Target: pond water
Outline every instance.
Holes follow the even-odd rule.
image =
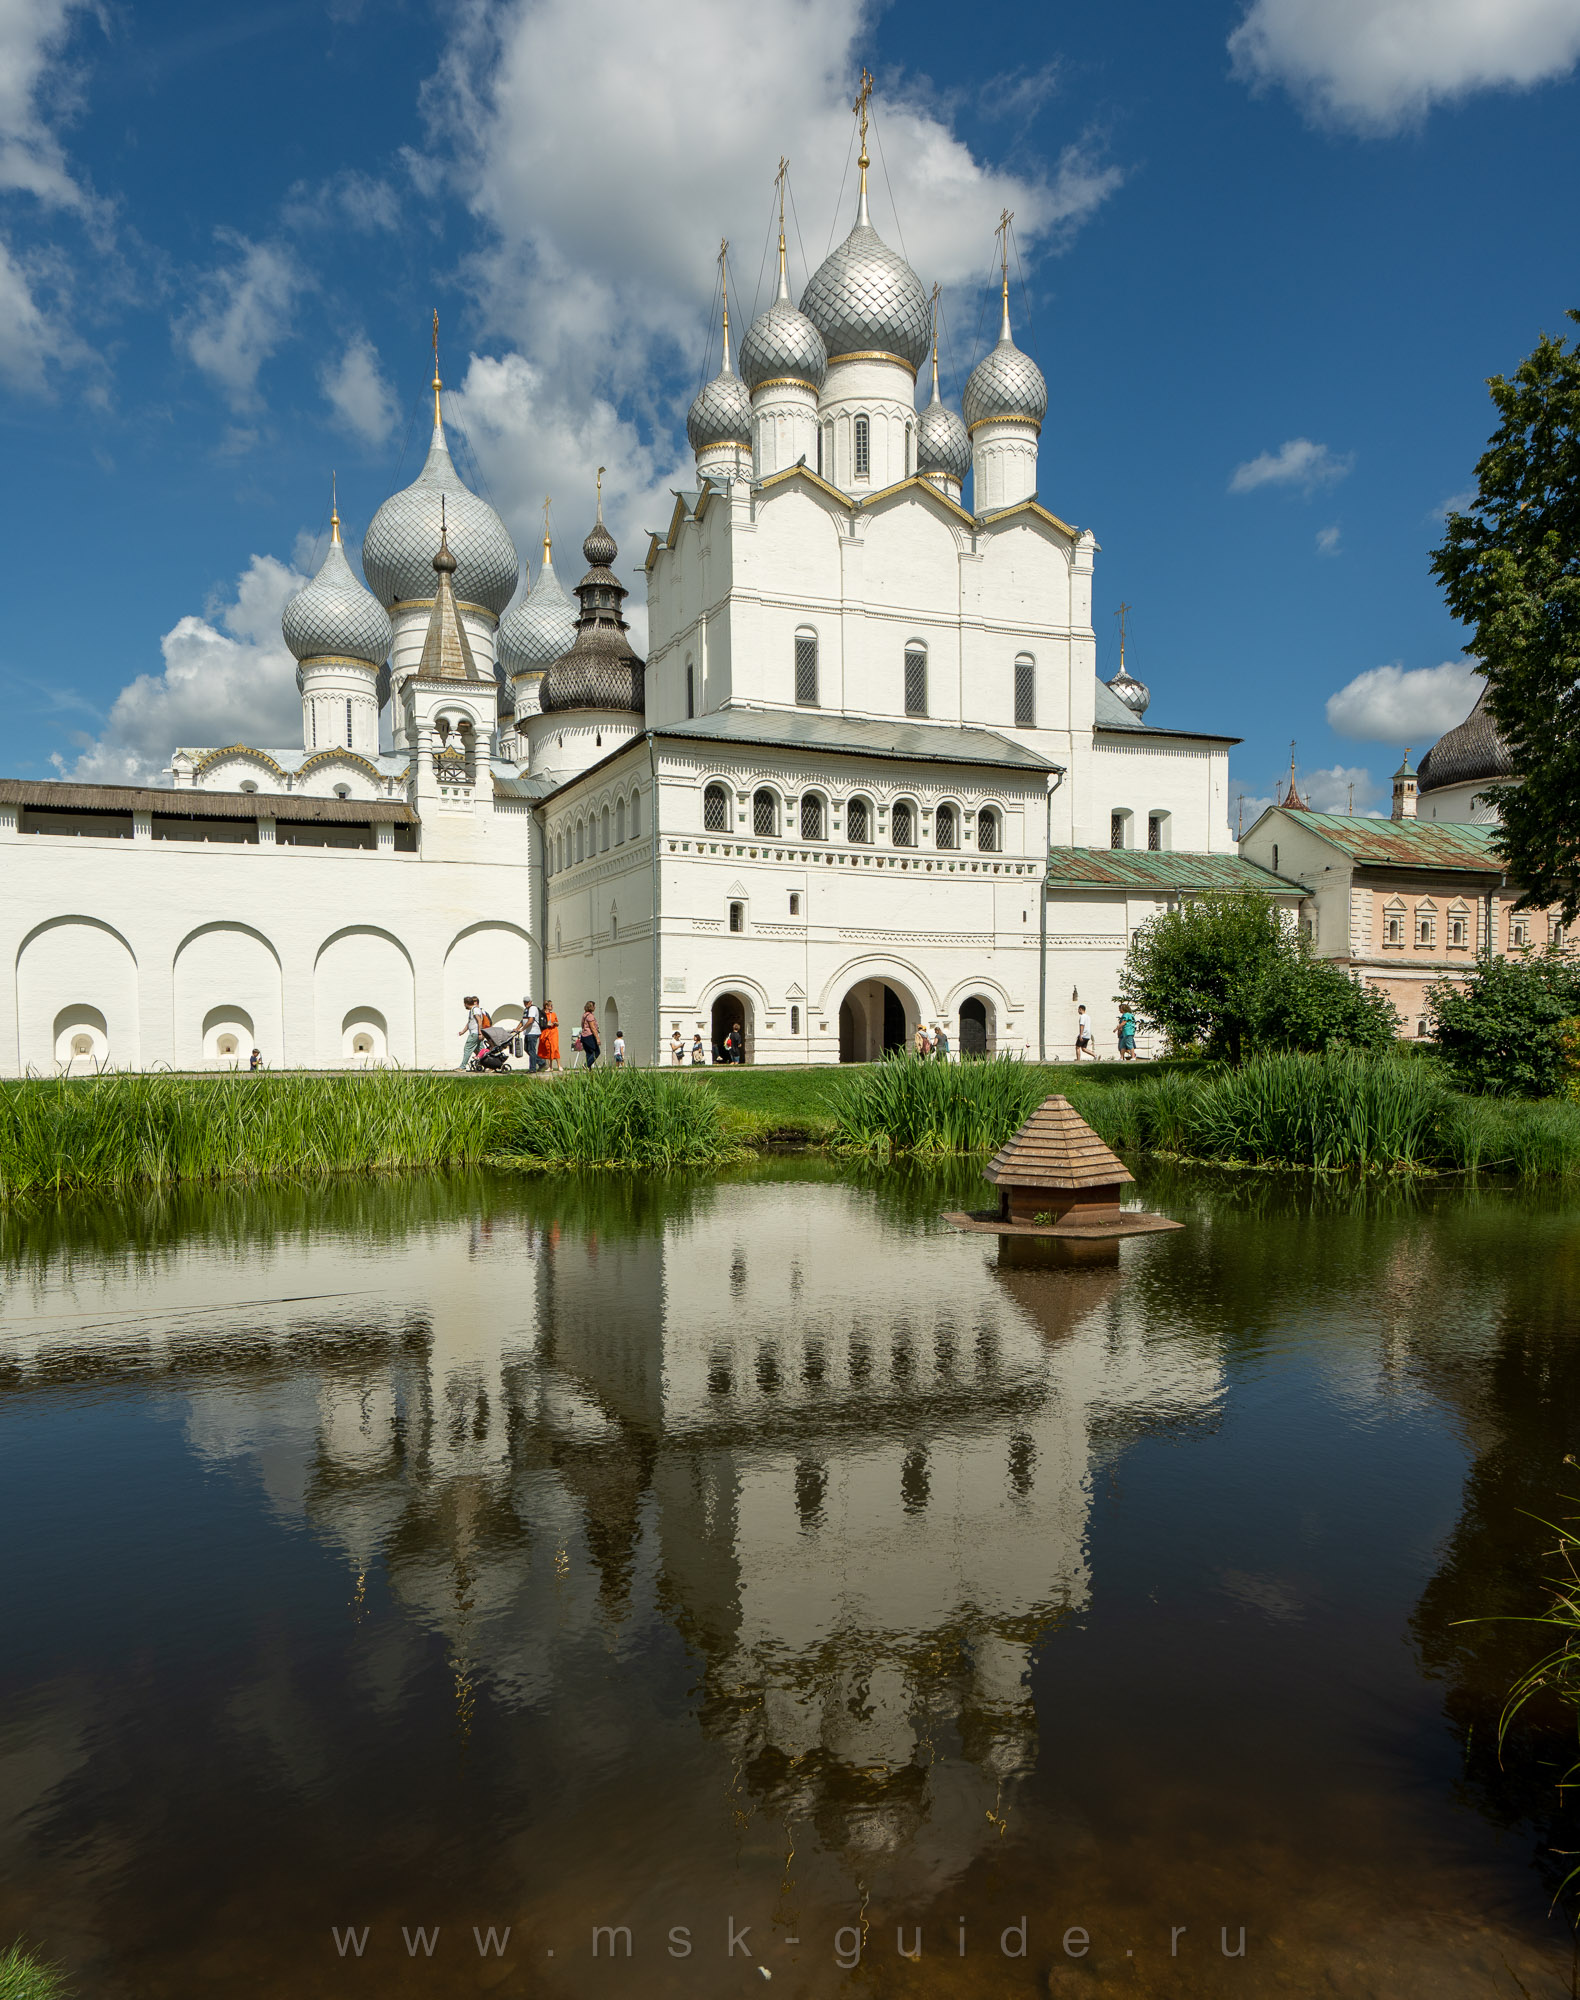
[[[1493,1738],[1503,1688],[1536,1651],[1530,1627],[1476,1621],[1538,1609],[1552,1536],[1580,1414],[1580,1211],[1508,1192],[1354,1197],[1273,1183],[1151,1177],[1140,1192],[1187,1227],[1125,1244],[1113,1269],[1001,1268],[997,1239],[949,1230],[939,1212],[981,1197],[975,1174],[860,1179],[785,1161],[700,1185],[436,1178],[62,1206],[0,1219],[0,1940],[23,1933],[95,1996],[585,1994],[1555,1995],[1572,1991],[1571,1928],[1552,1896],[1580,1839],[1558,1809],[1562,1730],[1519,1736],[1500,1767]]]

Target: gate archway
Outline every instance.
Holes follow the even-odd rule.
[[[712,1059],[716,1064],[725,1060],[725,1041],[732,1028],[739,1024],[744,1045],[742,1060],[749,1063],[753,1057],[754,1031],[752,1006],[749,997],[735,992],[724,992],[714,1000],[711,1012],[710,1033]]]
[[[870,977],[850,988],[839,1006],[840,1062],[868,1062],[880,1060],[885,1054],[903,1051],[911,1045],[922,1012],[913,995],[896,981]]]

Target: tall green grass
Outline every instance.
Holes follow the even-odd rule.
[[[0,1952],[0,2000],[64,2000],[68,1990],[63,1974],[56,1968],[45,1963],[29,1952],[18,1942]]]
[[[494,1142],[493,1153],[503,1161],[545,1167],[611,1168],[645,1172],[721,1166],[746,1155],[728,1135],[718,1093],[662,1071],[627,1069],[570,1073],[511,1093],[506,1123]]]
[[[1046,1079],[1039,1071],[1009,1057],[953,1064],[905,1054],[861,1070],[839,1084],[832,1093],[835,1150],[862,1155],[971,1153],[998,1149],[1048,1094]]]

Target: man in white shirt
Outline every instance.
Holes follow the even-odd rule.
[[[538,1006],[529,999],[524,1000],[523,1033],[527,1050],[529,1073],[538,1071],[539,1066],[538,1052],[541,1033],[541,1018]]]

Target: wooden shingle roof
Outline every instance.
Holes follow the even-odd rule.
[[[1133,1181],[1131,1174],[1061,1094],[1047,1098],[985,1168],[985,1177],[998,1184],[1053,1189],[1074,1189]]]

